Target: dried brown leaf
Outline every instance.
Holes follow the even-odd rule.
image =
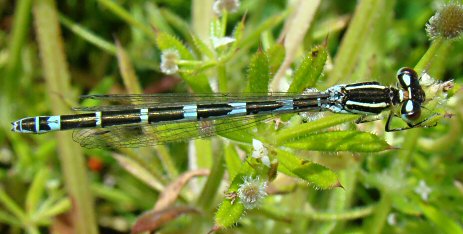
[[[135,224],[132,228],[131,233],[133,234],[150,231],[155,231],[162,227],[162,226],[175,219],[182,214],[192,213],[196,214],[200,212],[196,209],[191,207],[187,207],[183,206],[184,207],[172,207],[157,211],[152,210],[141,215],[137,220]]]
[[[185,173],[184,173],[178,177],[175,181],[165,188],[161,194],[155,206],[154,210],[156,211],[164,209],[172,205],[178,197],[182,188],[184,187],[186,183],[194,177],[199,176],[205,176],[209,175],[210,171],[207,169],[200,169],[198,170],[189,171]]]

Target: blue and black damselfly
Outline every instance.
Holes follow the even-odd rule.
[[[40,116],[23,118],[12,123],[12,131],[23,133],[33,133],[37,134],[63,130],[75,130],[73,137],[75,141],[88,148],[103,147],[140,147],[215,135],[240,130],[251,127],[271,115],[287,113],[330,111],[336,113],[347,113],[363,115],[358,122],[367,120],[368,116],[377,115],[386,110],[390,110],[385,127],[385,131],[398,131],[418,127],[431,127],[437,124],[435,118],[440,113],[431,113],[423,116],[422,111],[427,109],[424,104],[435,97],[427,97],[420,82],[420,78],[412,68],[401,68],[397,74],[398,83],[396,87],[382,85],[378,82],[364,82],[360,83],[336,85],[322,92],[312,89],[308,89],[302,94],[289,93],[241,94],[169,94],[147,95],[95,95],[83,96],[84,99],[92,99],[111,102],[114,104],[89,107],[78,107],[74,110],[90,112],[81,114],[52,116]],[[391,127],[392,119],[396,116],[404,121],[404,126],[396,128]],[[445,92],[454,84],[451,82],[439,83],[438,89]],[[436,84],[432,82],[429,86]]]

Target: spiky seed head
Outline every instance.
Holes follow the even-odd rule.
[[[445,4],[431,17],[426,25],[426,31],[431,40],[442,37],[446,39],[451,39],[460,37],[463,31],[463,6],[460,2],[452,1],[446,4]]]
[[[161,57],[161,63],[160,68],[163,73],[170,75],[177,73],[179,69],[178,64],[177,65],[179,58],[180,60],[180,55],[178,51],[174,49],[168,49],[164,51],[163,50]]]
[[[231,13],[235,12],[239,9],[240,3],[240,1],[238,0],[216,0],[213,5],[213,11],[219,16],[221,15],[224,10]]]
[[[260,178],[259,177],[253,178],[251,176],[247,176],[243,178],[243,183],[239,186],[238,193],[238,197],[240,198],[240,202],[243,204],[246,209],[252,209],[258,206],[262,199],[267,196],[266,190],[267,184],[267,182],[260,180]]]

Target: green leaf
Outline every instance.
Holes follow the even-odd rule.
[[[284,129],[278,132],[277,141],[278,145],[280,145],[293,140],[293,139],[308,135],[321,130],[341,124],[347,122],[355,120],[359,118],[358,115],[337,115],[335,114],[318,120]]]
[[[244,20],[242,20],[238,23],[237,23],[234,29],[234,30],[233,34],[236,40],[236,42],[240,42],[243,37],[243,35],[245,27]]]
[[[305,57],[299,66],[295,73],[293,81],[290,86],[288,92],[297,92],[299,93],[310,87],[314,87],[317,82],[321,76],[325,63],[327,59],[327,51],[325,46],[317,46],[310,51]]]
[[[193,39],[193,42],[198,51],[202,54],[201,55],[208,57],[210,59],[214,59],[215,56],[214,53],[204,41],[194,35],[191,35]]]
[[[193,141],[196,149],[197,160],[196,165],[200,168],[209,168],[212,166],[214,153],[212,151],[212,143],[210,139],[197,139]]]
[[[338,177],[334,172],[323,166],[306,160],[301,159],[289,152],[277,149],[277,153],[276,156],[278,160],[280,165],[279,170],[283,173],[287,174],[286,171],[291,172],[290,176],[296,176],[310,183],[317,188],[324,189],[328,189],[336,187],[341,187],[339,182]]]
[[[443,233],[454,234],[463,234],[463,230],[461,226],[455,221],[451,219],[445,214],[443,213],[439,210],[432,206],[424,204],[421,204],[421,208],[423,212],[426,217],[443,231]]]
[[[154,31],[147,24],[136,19],[134,16],[121,6],[118,2],[110,0],[98,0],[98,3],[105,7],[107,10],[115,15],[119,18],[123,20],[128,24],[135,28],[136,28],[140,30],[149,37],[151,38],[155,38]]]
[[[283,61],[285,56],[285,51],[286,53],[284,46],[278,43],[276,44],[274,44],[267,52],[269,58],[269,62],[270,70],[271,74],[274,74],[279,68]]]
[[[2,186],[2,188],[0,188],[0,204],[2,204],[3,209],[4,209],[10,212],[11,213],[19,220],[23,223],[26,223],[27,221],[27,215],[21,208],[5,191]]]
[[[237,197],[234,199],[225,198],[223,202],[220,205],[215,215],[215,224],[220,228],[226,228],[231,226],[237,222],[244,213],[244,206]],[[233,179],[226,193],[230,195],[232,194],[236,194],[240,186],[244,182],[243,178],[246,176],[251,176],[254,172],[253,168],[251,167],[249,161],[244,161],[246,162],[242,162],[240,167],[239,172]]]
[[[177,32],[181,35],[187,43],[192,43],[191,32],[191,25],[190,23],[185,21],[185,17],[181,17],[176,14],[167,8],[163,7],[161,10],[161,14],[169,26],[170,25]]]
[[[178,51],[180,55],[182,60],[193,60],[194,58],[192,54],[191,53],[182,42],[175,37],[169,34],[163,32],[159,32],[156,37],[156,41],[159,49],[162,51],[170,49],[174,49]]]
[[[226,228],[231,226],[235,224],[239,220],[241,216],[244,212],[244,205],[241,203],[237,201],[233,201],[229,199],[225,199],[220,205],[215,216],[215,223],[218,227],[222,228]]]
[[[66,27],[78,36],[90,43],[94,45],[108,53],[112,54],[116,54],[116,48],[111,42],[107,41],[98,35],[79,24],[64,16],[65,15],[60,15],[60,22]]]
[[[238,23],[237,23],[234,29],[233,34],[235,41],[230,48],[224,57],[224,58],[229,57],[230,57],[234,54],[233,53],[237,51],[241,42],[242,41],[245,27],[244,21],[242,20]]]
[[[166,33],[160,32],[156,38],[158,47],[163,51],[170,49],[174,49],[178,51],[182,60],[195,60],[193,55],[180,40]],[[185,72],[181,72],[181,76],[195,92],[200,93],[210,93],[211,89],[209,85],[207,76],[202,72],[192,74]]]
[[[230,177],[231,178],[235,178],[239,171],[239,169],[242,163],[242,161],[239,156],[234,147],[236,147],[232,144],[229,144],[225,149],[225,161],[227,166],[227,170]]]
[[[52,206],[46,208],[48,209],[44,210],[41,210],[40,214],[39,215],[41,219],[49,219],[55,217],[60,214],[62,214],[68,211],[72,208],[72,204],[70,199],[68,198],[62,198],[54,203]]]
[[[217,18],[213,20],[212,19],[210,26],[210,37],[213,38],[215,37],[218,38],[222,37],[222,30],[221,21]]]
[[[174,33],[174,31],[169,24],[166,19],[163,15],[160,8],[153,2],[147,2],[144,6],[144,7],[146,11],[149,22],[152,26],[154,28],[160,31],[165,32],[172,34]],[[168,11],[166,8],[162,8],[162,10],[167,11]]]
[[[421,215],[421,211],[418,203],[415,199],[411,199],[410,196],[394,196],[393,199],[393,207],[399,211],[404,214],[415,216],[417,216]],[[382,178],[382,176],[380,177],[381,176],[376,176]]]
[[[135,71],[130,60],[130,59],[125,50],[117,39],[116,40],[117,56],[119,67],[120,72],[122,76],[125,87],[127,89],[128,93],[137,94],[138,94],[142,93],[142,89],[140,85],[136,76]]]
[[[248,81],[249,79],[248,88],[248,92],[264,93],[268,92],[268,87],[270,76],[270,72],[269,61],[267,56],[265,52],[259,50],[252,58],[250,64],[248,74]]]
[[[248,143],[248,144],[252,143],[252,139],[256,138],[255,134],[252,131],[253,127],[248,128],[250,129],[245,129],[238,131],[228,132],[224,133],[220,133],[219,135],[228,139],[239,142],[244,143]]]
[[[287,15],[288,15],[289,11],[285,11],[280,14],[270,17],[266,20],[259,24],[258,27],[253,29],[251,33],[247,35],[248,36],[242,39],[238,45],[238,48],[241,48],[246,47],[259,41],[259,39],[261,35],[264,31],[269,31],[285,20]]]
[[[7,212],[3,210],[0,210],[0,222],[7,225],[21,227],[22,224],[21,224],[20,220],[19,220],[14,216]]]
[[[165,186],[146,169],[144,167],[134,160],[130,158],[117,154],[113,154],[114,159],[116,159],[121,166],[128,172],[157,191],[161,191],[164,190]]]
[[[355,131],[338,131],[319,133],[301,137],[294,141],[284,144],[284,146],[290,147],[295,149],[321,151],[330,151],[335,152],[339,151],[360,152],[378,152],[391,149],[390,145],[382,139],[375,135],[370,133]]]
[[[211,93],[212,91],[210,86],[209,85],[207,76],[203,73],[196,74],[194,75],[188,74],[181,72],[181,76],[188,84],[194,92],[199,93]]]
[[[267,124],[263,123],[261,123],[269,117],[264,115],[262,116],[254,116],[245,120],[240,120],[240,122],[239,123],[233,120],[234,119],[227,120],[231,123],[228,124],[233,124],[235,127],[241,129],[238,131],[232,131],[219,133],[220,136],[236,141],[251,144],[253,139],[257,138],[257,136],[255,136],[260,134],[261,133],[256,133],[254,130],[262,125],[266,125]],[[221,124],[221,128],[222,126],[223,124]]]
[[[40,202],[41,199],[44,194],[46,183],[49,176],[49,169],[46,167],[42,167],[37,173],[34,177],[34,179],[30,188],[27,193],[26,202],[26,209],[28,213],[32,213],[36,211],[36,209],[38,209]]]

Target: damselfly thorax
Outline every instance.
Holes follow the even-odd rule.
[[[336,85],[322,92],[310,89],[301,94],[290,93],[240,94],[168,94],[146,95],[90,95],[82,98],[114,102],[114,104],[89,107],[79,107],[74,110],[88,112],[83,114],[52,116],[40,116],[24,118],[13,122],[12,131],[23,133],[32,133],[39,134],[53,131],[70,130],[75,130],[73,138],[84,147],[102,147],[106,146],[123,147],[139,147],[214,135],[252,127],[257,122],[265,119],[270,115],[287,113],[330,111],[336,113],[360,114],[366,116],[379,114],[386,110],[391,110],[385,127],[385,131],[395,131],[418,127],[429,127],[426,123],[426,119],[419,121],[422,105],[426,100],[425,93],[422,88],[417,74],[412,68],[402,68],[397,73],[398,85],[395,87],[382,85],[378,82],[367,82]],[[408,125],[400,128],[391,128],[391,121],[393,117],[399,117]]]

